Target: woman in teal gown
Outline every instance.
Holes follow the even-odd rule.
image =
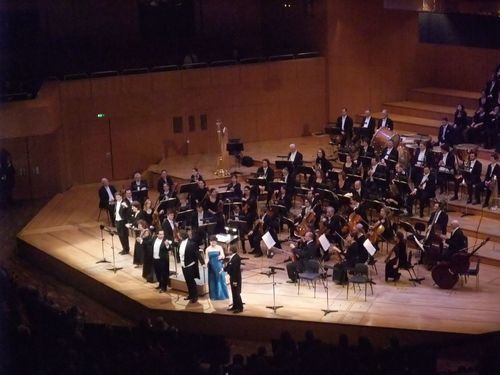
[[[211,300],[224,300],[229,298],[229,296],[226,281],[226,272],[223,271],[223,260],[225,256],[224,252],[221,246],[217,244],[217,240],[215,236],[210,236],[210,245],[206,249],[206,257],[208,260],[208,273],[209,295]]]

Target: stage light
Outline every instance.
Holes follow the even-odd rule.
[[[106,117],[106,114],[104,113],[99,113],[95,116],[98,118],[102,118]]]

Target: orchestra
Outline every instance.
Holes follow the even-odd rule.
[[[383,143],[374,140],[382,130],[393,132],[393,124],[387,116],[379,125],[375,135],[375,122],[368,109],[359,128],[354,128],[354,134],[360,135],[357,139],[349,134],[353,129],[345,108],[337,122],[345,145],[343,162],[328,158],[324,149],[319,148],[315,155],[302,155],[295,144],[290,144],[288,154],[280,169],[275,169],[269,159],[263,159],[253,174],[244,178],[234,172],[223,186],[208,186],[197,168],[193,168],[191,176],[186,176],[187,183],[181,185],[163,169],[155,182],[158,200],[153,204],[149,196],[149,186],[139,173],[135,173],[129,189],[118,191],[104,177],[99,192],[99,206],[108,210],[119,235],[123,255],[129,252],[128,241],[129,231],[137,239],[133,263],[138,267],[149,262],[143,242],[160,231],[168,243],[168,250],[179,263],[180,229],[192,229],[192,241],[201,247],[206,246],[210,235],[225,233],[232,227],[238,234],[235,242],[244,254],[272,258],[287,240],[291,249],[286,269],[291,283],[295,281],[310,259],[320,262],[337,257],[337,268],[333,271],[337,282],[343,282],[355,264],[373,261],[372,247],[377,253],[381,241],[389,243],[386,261],[386,280],[399,280],[399,266],[407,266],[407,239],[414,239],[425,247],[420,260],[430,268],[452,259],[453,255],[467,248],[467,239],[456,220],[451,222],[452,231],[447,239],[448,215],[446,211],[446,195],[450,201],[457,200],[461,185],[467,188],[466,204],[479,204],[484,195],[483,207],[489,207],[491,201],[497,202],[500,167],[497,154],[492,154],[484,176],[476,149],[454,145],[449,134],[453,127],[444,119],[437,142],[433,145],[429,139],[418,138],[408,150],[392,132]],[[399,221],[411,219],[416,208],[421,219],[427,206],[429,210],[425,234],[403,233]],[[274,246],[263,248],[262,241],[266,233],[274,240]],[[331,247],[325,252],[319,241],[324,235]],[[285,241],[281,235],[284,231],[288,235]],[[161,289],[165,290],[164,274]],[[434,201],[439,194],[441,201]]]

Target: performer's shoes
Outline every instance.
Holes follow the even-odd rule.
[[[452,201],[458,200],[458,196],[454,195],[456,196],[454,196],[449,200]]]
[[[269,258],[273,258],[274,254],[273,252],[269,252],[267,256]]]
[[[288,280],[285,282],[293,284],[297,283],[297,281],[295,280]]]
[[[261,257],[264,255],[261,253],[257,253],[253,256],[257,258],[257,257]]]
[[[156,290],[159,290],[160,288],[160,286],[155,287]]]
[[[121,255],[125,255],[130,253],[127,251],[122,251],[118,253]]]
[[[227,308],[226,311],[234,311],[235,309],[235,308],[231,306],[232,307]]]
[[[165,293],[166,293],[166,289],[160,289],[159,292],[160,294]]]
[[[182,298],[185,300],[191,300],[191,297],[189,296]]]
[[[288,257],[283,263],[291,262],[292,261],[291,257]]]
[[[192,299],[191,299],[189,303],[193,304],[197,302],[198,300],[198,298],[194,298]]]
[[[235,314],[237,314],[243,312],[243,309],[234,309],[233,312]]]

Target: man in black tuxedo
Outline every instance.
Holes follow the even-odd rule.
[[[467,170],[465,172],[465,179],[467,186],[468,193],[468,197],[467,204],[471,203],[475,205],[480,203],[481,178],[482,168],[482,163],[476,159],[476,152],[473,151],[469,153],[469,162]],[[474,201],[472,201],[473,195],[474,197]]]
[[[392,131],[394,126],[393,123],[392,118],[391,120],[388,116],[388,111],[385,109],[383,109],[381,113],[381,117],[378,121],[377,125],[377,129],[383,128],[387,128],[391,130]]]
[[[295,171],[297,167],[302,165],[303,161],[303,156],[297,149],[296,145],[294,144],[290,144],[289,146],[289,150],[290,150],[287,156],[287,161],[291,162],[293,167],[294,172]]]
[[[99,199],[99,208],[104,210],[104,208],[108,210],[110,219],[112,224],[114,225],[114,216],[115,200],[115,196],[116,190],[114,186],[110,184],[108,178],[102,178],[101,181],[102,185],[98,191]]]
[[[434,209],[429,218],[428,223],[427,221],[428,226],[432,225],[436,228],[438,228],[440,232],[444,235],[447,231],[448,219],[448,215],[445,210],[445,202],[437,202],[437,200],[434,204]]]
[[[392,139],[388,139],[386,146],[383,150],[381,155],[381,159],[385,160],[386,165],[388,166],[390,170],[393,170],[399,158],[399,153],[396,147],[394,147],[394,143]]]
[[[488,207],[490,198],[493,191],[496,183],[497,187],[500,179],[500,166],[498,163],[498,159],[499,157],[497,153],[493,153],[490,158],[491,163],[488,165],[484,180],[481,185],[481,190],[486,190],[485,200],[482,207]]]
[[[361,136],[367,138],[371,140],[374,134],[375,130],[375,121],[373,117],[371,116],[371,112],[368,108],[366,111],[365,109],[364,117],[361,123]]]
[[[441,152],[441,158],[438,162],[438,172],[437,177],[438,185],[440,189],[440,194],[443,194],[447,189],[447,183],[454,178],[455,156],[450,150],[449,145],[445,143],[440,146]],[[459,183],[455,183],[457,187],[455,197],[458,193],[458,187]]]
[[[272,182],[274,179],[274,172],[272,168],[270,167],[270,163],[269,159],[263,159],[262,162],[262,166],[258,168],[256,174],[258,178],[263,178],[268,182]]]
[[[128,229],[126,225],[129,221],[131,214],[131,209],[129,205],[126,201],[122,199],[121,193],[117,192],[115,194],[115,212],[114,210],[115,222],[116,228],[122,248],[121,255],[128,254],[130,250],[129,246],[128,233]]]
[[[297,259],[296,261],[287,264],[287,273],[290,280],[287,280],[288,283],[296,283],[298,278],[298,274],[306,270],[307,262],[318,257],[318,249],[314,241],[314,236],[312,232],[307,232],[304,237],[304,242],[302,247],[292,249]]]
[[[188,300],[192,303],[196,303],[198,299],[197,285],[195,279],[200,279],[199,267],[199,263],[204,264],[204,260],[195,241],[188,237],[188,233],[182,230],[181,235],[182,240],[179,247],[179,253],[181,262],[181,266],[188,290],[188,296],[183,299]]]
[[[445,241],[448,245],[448,249],[445,250],[443,254],[443,260],[451,260],[452,256],[460,251],[466,250],[468,246],[468,239],[464,234],[457,220],[453,220],[451,223],[451,234],[450,238]]]
[[[431,174],[430,168],[427,166],[425,166],[421,179],[415,184],[415,188],[409,195],[407,202],[407,209],[411,217],[412,214],[413,206],[415,199],[419,200],[420,217],[423,217],[423,211],[425,206],[429,204],[429,200],[435,197],[435,176]]]
[[[351,117],[348,114],[347,108],[342,108],[341,112],[341,116],[338,117],[336,121],[336,127],[340,129],[341,133],[343,136],[342,145],[348,144],[349,145],[351,143],[353,131],[353,121]]]
[[[450,125],[447,117],[443,117],[441,121],[441,124],[439,129],[438,140],[439,145],[447,144],[449,146],[453,146],[454,134],[453,126],[451,124]]]
[[[353,198],[356,198],[360,200],[360,201],[365,199],[367,194],[366,190],[363,188],[361,180],[356,180],[354,183],[353,189],[351,191],[353,195]]]
[[[142,206],[148,195],[148,189],[146,181],[142,180],[141,174],[137,171],[134,175],[134,180],[131,182],[130,189],[132,193],[132,197],[133,201],[137,201],[141,203]]]
[[[169,278],[169,259],[168,252],[171,246],[171,242],[164,239],[164,231],[160,230],[156,236],[153,241],[153,264],[155,272],[156,277],[159,283],[158,289],[160,293],[166,292],[168,287],[170,283]]]
[[[285,184],[286,190],[289,194],[293,195],[294,191],[295,183],[295,176],[293,176],[290,172],[286,166],[282,171],[282,180]]]
[[[241,297],[242,280],[241,267],[241,259],[237,252],[237,247],[233,245],[230,248],[231,255],[228,262],[224,268],[225,271],[229,274],[233,304],[227,311],[233,311],[233,313],[241,313],[243,310],[243,303]]]

